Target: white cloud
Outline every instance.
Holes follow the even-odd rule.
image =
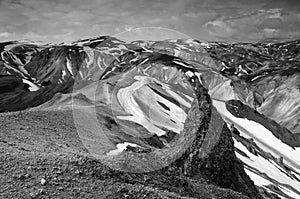
[[[295,12],[290,12],[284,15],[282,9],[271,9],[263,7],[266,0],[242,3],[232,0],[224,2],[220,0],[188,0],[184,1],[176,0],[152,1],[146,0],[89,0],[85,1],[77,0],[54,0],[50,1],[46,0],[18,0],[16,1],[4,0],[0,7],[0,40],[20,39],[41,40],[48,42],[71,42],[78,39],[102,35],[112,35],[125,30],[130,30],[133,28],[151,26],[169,28],[184,32],[198,39],[203,39],[230,38],[246,40],[260,37],[265,28],[272,28],[279,29],[275,34],[292,35],[300,34],[300,28],[299,21],[300,15]],[[275,20],[282,20],[283,24],[279,23]],[[271,22],[273,26],[268,26]],[[265,21],[268,17],[269,21]]]
[[[13,33],[5,32],[0,32],[0,38],[7,38],[14,35]]]
[[[264,28],[264,31],[267,33],[275,33],[277,30],[278,29],[268,28]]]

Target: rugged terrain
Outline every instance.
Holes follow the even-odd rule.
[[[4,169],[1,179],[3,185],[0,191],[4,198],[17,197],[68,198],[72,197],[121,198],[266,198],[298,198],[300,183],[300,163],[297,159],[300,142],[299,133],[299,41],[280,43],[237,43],[231,44],[190,40],[143,41],[126,42],[107,36],[78,41],[71,44],[45,45],[32,43],[14,42],[0,43],[0,112],[18,111],[14,113],[1,113],[1,165]]]
[[[1,114],[1,132],[0,136],[1,164],[1,185],[0,194],[1,198],[248,198],[240,193],[231,190],[230,188],[240,190],[250,195],[250,190],[242,187],[244,183],[232,181],[236,172],[244,175],[241,164],[233,172],[223,173],[224,169],[228,169],[234,166],[231,161],[220,162],[224,157],[219,153],[220,157],[211,157],[210,161],[214,161],[216,169],[207,170],[208,176],[214,175],[213,179],[215,183],[208,178],[200,175],[197,164],[190,165],[193,173],[189,172],[189,176],[183,174],[179,169],[184,160],[181,160],[162,170],[143,174],[138,174],[114,171],[90,155],[87,151],[77,133],[73,121],[71,111],[24,111],[15,113]],[[227,143],[225,141],[222,146],[215,149],[232,156],[225,159],[234,158],[232,148],[232,142]],[[230,182],[230,184],[223,178],[218,177],[221,171]],[[242,179],[248,179],[249,186],[254,186],[247,176],[243,176]],[[215,184],[219,183],[223,186],[227,186],[228,188],[221,188]]]

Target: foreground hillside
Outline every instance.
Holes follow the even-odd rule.
[[[109,168],[93,158],[88,154],[79,137],[74,126],[71,111],[23,111],[25,112],[5,113],[0,115],[1,122],[0,127],[0,159],[1,175],[0,198],[109,198],[113,198],[117,199],[126,198],[173,198],[195,198],[246,199],[247,197],[237,192],[214,185],[209,179],[199,176],[189,177],[181,175],[176,175],[174,170],[170,167],[161,171],[144,174],[134,174],[118,172]]]

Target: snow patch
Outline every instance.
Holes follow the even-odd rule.
[[[39,87],[33,83],[25,79],[22,79],[23,83],[27,84],[31,87],[28,88],[31,92],[39,90]]]
[[[117,155],[124,151],[127,147],[127,146],[138,147],[138,145],[133,143],[125,142],[124,143],[120,143],[116,145],[116,147],[117,149],[112,150],[107,153],[107,155]]]

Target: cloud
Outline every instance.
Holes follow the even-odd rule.
[[[14,35],[13,33],[5,32],[1,32],[0,34],[0,38],[3,37],[1,38],[6,38],[10,37]]]
[[[161,40],[181,38],[184,39],[190,39],[191,37],[187,35],[177,31],[170,29],[166,28],[154,27],[145,27],[143,28],[132,28],[116,34],[116,38],[117,37],[125,41],[132,41],[137,40],[137,38],[141,39],[142,40]]]
[[[228,22],[223,21],[223,19],[218,19],[216,20],[207,22],[204,26],[209,32],[211,34],[215,36],[219,36],[220,35],[222,37],[226,37],[231,36],[234,30]]]
[[[197,39],[212,40],[218,39],[225,40],[242,40],[257,39],[260,37],[264,37],[268,34],[297,36],[297,30],[299,33],[299,17],[297,10],[297,1],[288,0],[286,4],[278,0],[271,1],[279,7],[273,7],[270,0],[255,0],[251,1],[245,0],[231,0],[227,1],[217,0],[166,0],[162,1],[158,0],[84,0],[1,0],[0,5],[0,41],[4,41],[12,39],[19,39],[42,40],[46,42],[71,42],[78,39],[92,37],[102,35],[113,35],[123,31],[129,28],[148,27],[162,27],[176,30]],[[277,30],[272,32],[269,29]]]
[[[224,17],[218,18],[212,21],[209,21],[202,26],[209,31],[209,33],[219,38],[233,41],[236,40],[249,41],[256,40],[260,40],[271,37],[286,38],[286,39],[295,37],[300,38],[300,15],[296,16],[296,14],[290,14],[294,17],[288,15],[284,15],[282,9],[277,8],[266,10],[262,9],[260,10],[248,13],[235,17]]]

